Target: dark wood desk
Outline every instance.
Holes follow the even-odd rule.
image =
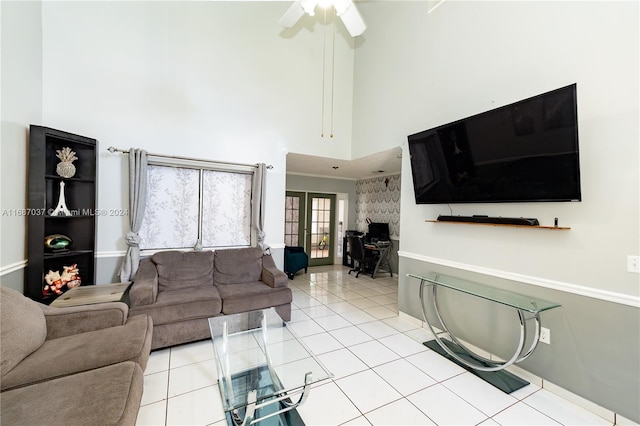
[[[370,272],[373,279],[378,272],[388,272],[392,278],[393,275],[390,263],[390,256],[393,245],[391,241],[380,241],[375,243],[365,243],[364,247],[366,251],[370,251],[375,257],[375,265],[372,272],[371,270]]]

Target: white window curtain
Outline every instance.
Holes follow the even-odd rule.
[[[267,166],[263,163],[257,164],[257,169],[254,175],[253,190],[253,220],[257,236],[257,245],[262,249],[265,254],[270,254],[270,248],[265,241],[264,223],[266,214],[265,193],[266,195],[266,172]]]
[[[269,248],[265,241],[264,225],[265,209],[266,170],[273,168],[264,164],[246,164],[218,162],[148,153],[141,149],[122,150],[112,146],[107,149],[110,153],[120,152],[129,155],[129,183],[130,229],[125,238],[128,248],[120,270],[121,281],[129,281],[137,271],[140,259],[140,250],[154,251],[169,249],[194,249],[249,246],[256,244],[268,254]]]
[[[149,165],[148,170],[146,210],[139,233],[141,241],[140,245],[142,249],[162,249],[195,247],[198,237],[199,193],[199,170],[183,168]]]
[[[237,246],[251,246],[251,175],[246,174],[211,171],[203,171],[203,188],[202,229],[202,245],[206,247]]]
[[[202,168],[181,167],[161,165],[149,165],[148,170],[146,205],[146,212],[139,231],[141,248],[147,250],[178,249],[198,247],[225,247],[250,246],[252,242],[251,226],[252,173],[243,172],[210,170]]]

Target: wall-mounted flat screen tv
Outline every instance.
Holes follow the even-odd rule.
[[[578,137],[576,84],[562,88],[408,136],[415,199],[417,204],[460,203],[581,201]]]

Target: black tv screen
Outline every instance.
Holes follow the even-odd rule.
[[[417,204],[460,203],[581,201],[578,140],[576,84],[562,88],[408,136],[415,199]]]

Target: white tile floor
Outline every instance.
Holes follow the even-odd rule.
[[[426,330],[398,317],[397,294],[397,277],[380,276],[375,279],[362,275],[357,279],[347,274],[348,268],[337,266],[310,268],[307,275],[300,273],[288,282],[293,291],[293,308],[291,326],[336,377],[313,388],[308,399],[298,410],[306,425],[540,425],[553,424],[576,425],[598,425],[611,423],[535,385],[531,385],[511,395],[505,394],[422,345],[431,336]],[[152,352],[145,374],[144,390],[137,425],[226,425],[216,380],[211,341],[203,341]]]

